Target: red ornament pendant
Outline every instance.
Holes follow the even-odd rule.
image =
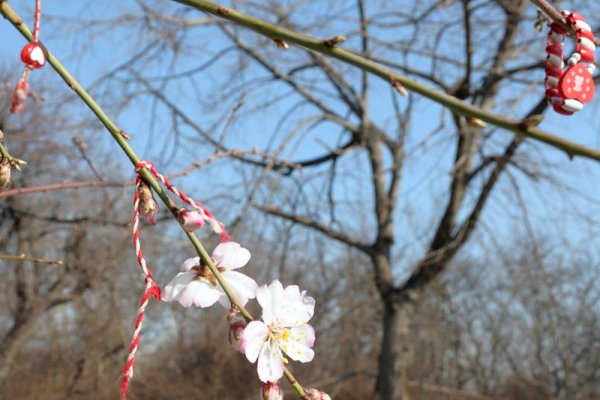
[[[26,44],[23,48],[21,52],[21,60],[27,65],[35,69],[41,68],[45,64],[46,60],[46,55],[44,50],[40,44],[36,42],[31,42]]]
[[[574,99],[579,101],[582,103],[587,103],[591,101],[594,94],[594,83],[591,74],[585,66],[581,64],[577,64],[570,67],[561,77],[558,85],[561,96],[567,99]]]

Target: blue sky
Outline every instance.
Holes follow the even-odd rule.
[[[89,3],[73,0],[69,1],[43,1],[44,14],[40,37],[48,47],[86,87],[126,58],[143,44],[151,43],[145,35],[147,31],[128,31],[99,23],[103,20],[138,8],[133,2],[110,1]],[[577,242],[588,241],[597,245],[598,229],[588,225],[583,228],[580,220],[570,217],[578,207],[580,213],[598,222],[599,205],[581,200],[576,196],[560,197],[551,185],[543,182],[537,184],[516,175],[516,182],[524,182],[522,196],[529,205],[530,215],[539,231]],[[423,213],[419,217],[420,223],[434,216],[440,201],[444,201],[443,190],[449,179],[445,168],[436,173],[429,173],[439,163],[449,163],[453,149],[439,145],[430,151],[409,159],[399,208],[407,212],[399,216],[399,236],[412,237],[415,242],[422,241],[421,232],[410,232],[409,215],[418,207]],[[177,150],[175,162],[171,159],[174,142],[160,134],[161,127],[168,131],[169,121],[159,118],[154,121],[155,133],[148,134],[153,114],[153,102],[143,99],[137,100],[122,110],[111,108],[111,104],[106,104],[106,93],[119,97],[118,89],[122,82],[100,86],[96,92],[103,94],[102,100],[122,128],[132,136],[131,144],[143,157],[148,156],[170,162],[168,168],[173,171],[185,165],[190,158],[199,159],[193,147],[185,145]],[[600,122],[597,117],[600,103],[598,99],[575,116],[567,117],[548,112],[540,127],[561,136],[592,147],[600,147]],[[563,175],[562,181],[573,186],[587,197],[599,199],[600,164],[581,158],[570,162],[565,155],[546,146],[535,144],[531,151],[541,151],[546,158],[557,164],[556,170]],[[486,208],[485,229],[509,236],[522,216],[518,207],[512,207],[506,199],[514,199],[508,183],[497,190],[507,192],[504,197],[496,196]],[[274,128],[269,113],[257,114],[236,125],[232,140],[238,148],[246,149],[266,142]],[[12,26],[2,19],[0,26],[0,56],[6,66],[14,65],[25,42]],[[434,129],[441,111],[429,101],[420,99],[417,108],[421,116],[413,124],[413,130],[427,132]],[[287,156],[301,158],[323,148],[323,143],[313,135],[297,142],[295,151]],[[381,88],[372,100],[375,117],[379,109],[383,117],[388,110],[390,100],[387,84],[375,79],[374,85]],[[197,40],[192,42],[187,37],[185,43],[190,46],[202,47],[206,52],[217,51],[221,44],[218,40],[212,42],[196,32]],[[90,31],[95,34],[82,37],[69,34],[74,19],[89,19]],[[204,77],[203,90],[210,93],[211,88],[218,88],[223,79],[219,71],[209,70]],[[10,3],[27,22],[31,26],[33,2],[14,2]],[[30,75],[32,87],[40,79],[59,80],[53,71],[47,67]],[[232,186],[253,176],[226,176],[214,171],[205,173],[215,175],[210,179],[232,181]],[[170,67],[156,62],[148,73],[165,74]],[[192,103],[184,108],[192,116],[202,112],[202,107]],[[171,87],[166,93],[172,101],[180,101],[176,88]],[[498,132],[499,141],[509,140],[513,135],[508,132]],[[338,194],[342,199],[349,186],[341,185]],[[247,74],[237,79],[254,79],[251,69]],[[20,71],[19,67],[14,69],[15,83]],[[540,43],[545,42],[545,33],[540,32]],[[182,71],[188,64],[182,63],[178,66]],[[201,17],[200,13],[192,12],[193,17]],[[415,246],[415,254],[419,253],[419,246]],[[234,174],[235,170],[229,170],[226,174]],[[232,96],[230,105],[237,99]]]

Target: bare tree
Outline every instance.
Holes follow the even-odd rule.
[[[256,229],[261,239],[280,251],[279,270],[323,286],[323,294],[351,289],[361,293],[354,307],[346,297],[326,304],[334,309],[357,309],[355,317],[333,319],[341,329],[375,310],[374,324],[361,325],[361,332],[375,328],[379,346],[369,341],[343,341],[350,349],[362,350],[359,371],[343,371],[376,378],[376,390],[381,400],[409,398],[410,367],[415,364],[415,328],[423,302],[440,276],[476,233],[496,241],[496,232],[479,229],[491,199],[504,199],[498,187],[519,188],[536,179],[555,177],[545,154],[519,136],[507,135],[476,120],[447,112],[412,94],[402,99],[396,88],[314,52],[296,49],[282,50],[287,43],[273,41],[224,22],[191,14],[188,8],[137,1],[138,11],[112,21],[148,34],[148,38],[136,39],[137,49],[92,86],[100,94],[108,94],[115,112],[128,110],[139,99],[151,101],[151,116],[142,123],[149,133],[144,139],[162,164],[174,167],[201,153],[257,145],[271,157],[236,156],[230,166],[209,171],[207,180],[188,184],[221,199],[236,227],[266,222],[248,210],[252,206],[282,222],[280,226]],[[535,10],[527,1],[431,1],[396,4],[359,0],[351,4],[333,0],[326,11],[313,2],[235,2],[235,6],[279,25],[324,38],[346,35],[348,48],[480,108],[525,119],[545,112],[546,103],[539,80],[543,66],[543,35],[534,30]],[[498,365],[478,349],[471,358],[453,362],[453,380],[459,389],[473,381],[481,391],[492,392],[500,385],[494,378]],[[291,254],[294,246],[309,254],[297,259],[316,268],[312,280]],[[327,238],[325,250],[308,240],[315,232]],[[352,265],[347,254],[371,267],[370,273]],[[467,326],[457,335],[477,336],[477,327]],[[290,223],[308,228],[313,234],[297,234]],[[493,332],[501,332],[497,319],[487,318]],[[96,34],[84,20],[82,34]],[[379,352],[375,375],[371,353]],[[372,285],[365,290],[364,279],[371,279]],[[473,369],[489,362],[490,369]],[[331,264],[335,274],[325,272]],[[263,257],[273,261],[274,253]],[[373,289],[378,301],[373,305]]]

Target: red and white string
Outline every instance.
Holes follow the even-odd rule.
[[[142,327],[145,311],[151,297],[160,298],[160,288],[153,279],[151,270],[143,256],[139,237],[140,207],[139,189],[142,182],[142,178],[139,171],[143,168],[146,168],[172,192],[176,195],[183,201],[192,206],[200,212],[205,221],[209,223],[214,231],[220,235],[222,241],[228,240],[229,236],[225,230],[223,224],[215,218],[210,211],[205,208],[199,203],[188,197],[173,185],[161,174],[156,169],[152,162],[142,161],[136,165],[136,173],[135,190],[133,203],[134,209],[132,228],[133,236],[133,242],[137,260],[143,274],[144,280],[146,284],[146,288],[141,299],[134,328],[134,332],[127,359],[126,364],[123,370],[121,389],[121,398],[125,400],[130,380],[133,378],[133,368],[141,334]]]
[[[142,271],[146,287],[141,299],[134,328],[133,336],[125,366],[123,370],[121,389],[121,398],[125,400],[129,382],[133,376],[133,368],[136,354],[140,338],[145,311],[151,297],[154,297],[160,300],[160,288],[155,282],[152,276],[152,272],[150,268],[147,264],[142,251],[139,236],[140,207],[139,188],[143,178],[138,174],[136,178],[135,191],[133,203],[134,207],[133,222],[132,233],[133,231],[133,242],[138,263]]]
[[[40,21],[41,17],[41,0],[36,0],[35,13],[34,19],[33,40],[34,42],[38,42],[39,40]]]
[[[223,224],[215,218],[213,214],[200,203],[190,198],[178,189],[165,177],[157,171],[152,162],[142,161],[137,165],[137,169],[144,168],[148,170],[160,181],[164,184],[166,188],[177,196],[183,201],[197,210],[205,221],[210,225],[213,231],[221,236],[221,241],[225,242],[229,240],[230,236],[225,229]]]

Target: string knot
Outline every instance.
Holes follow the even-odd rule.
[[[161,296],[161,291],[160,287],[156,283],[151,276],[145,276],[144,281],[148,287],[147,292],[153,297],[159,300],[160,300]]]
[[[138,162],[135,167],[135,172],[138,173],[143,168],[149,169],[151,172],[154,168],[155,170],[154,163],[152,162],[143,160],[139,162]]]

